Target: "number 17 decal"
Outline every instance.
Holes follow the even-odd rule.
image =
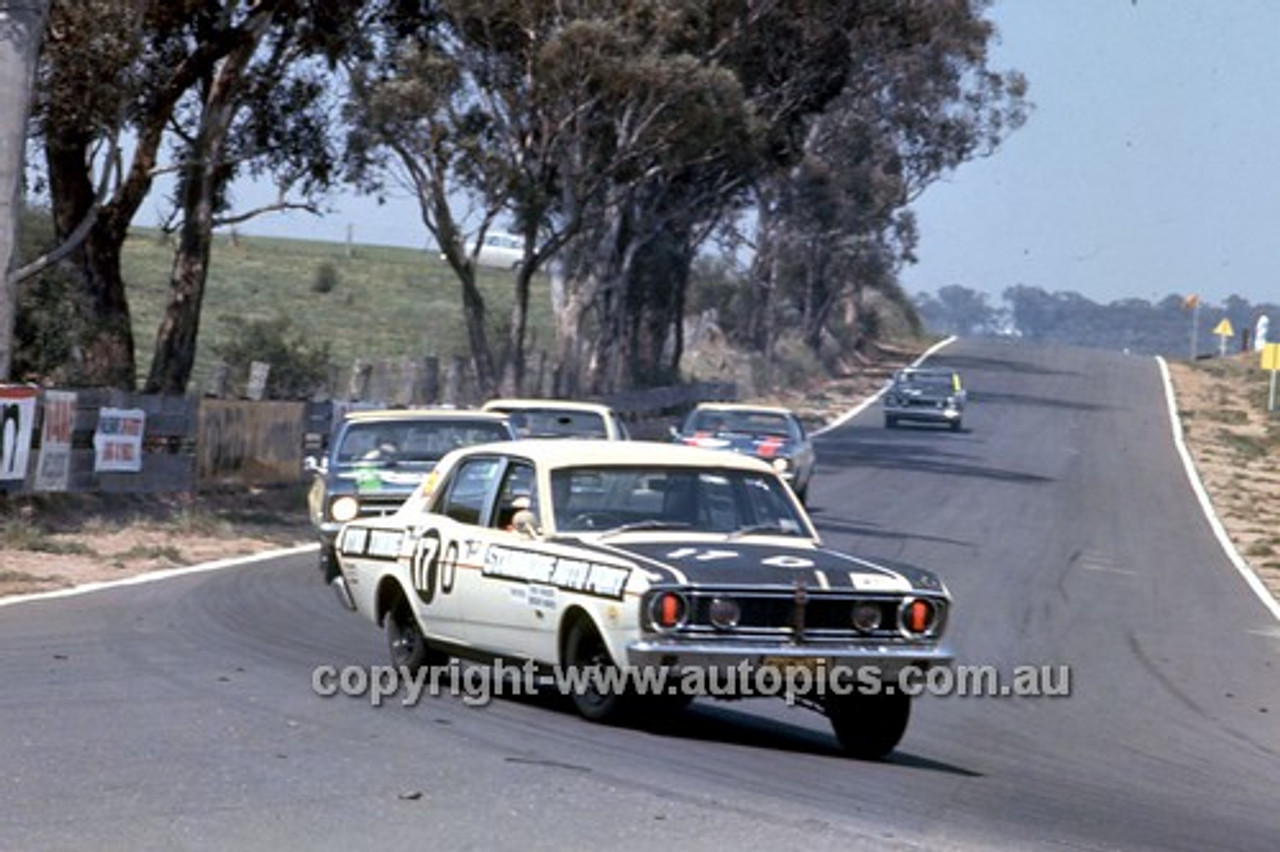
[[[436,576],[438,572],[441,539],[438,530],[431,529],[424,532],[415,547],[410,562],[410,579],[419,597],[424,604],[429,604],[434,600]]]
[[[438,583],[440,594],[451,594],[455,583],[459,549],[456,542],[451,542],[443,548],[439,530],[430,528],[424,532],[415,547],[410,560],[410,579],[421,601],[425,604],[431,604],[435,597]]]

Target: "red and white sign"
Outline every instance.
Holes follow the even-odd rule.
[[[72,435],[76,396],[74,392],[50,390],[44,392],[42,401],[43,417],[41,435],[41,444],[33,488],[38,491],[66,491],[69,487]]]
[[[99,418],[93,441],[95,452],[94,472],[139,472],[142,468],[142,447],[145,428],[145,411],[141,409],[101,408],[99,412]]]

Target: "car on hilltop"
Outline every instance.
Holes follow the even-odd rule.
[[[496,231],[488,231],[478,243],[474,237],[468,238],[466,244],[467,250],[472,252],[477,266],[508,270],[518,270],[524,261],[524,241],[520,236]],[[445,254],[441,252],[441,260],[445,259]]]

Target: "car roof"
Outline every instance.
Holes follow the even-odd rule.
[[[514,441],[474,445],[457,449],[449,456],[496,453],[527,458],[538,464],[555,468],[600,465],[716,467],[759,472],[774,472],[768,464],[754,457],[717,449],[707,449],[665,442],[641,441],[612,441],[601,439],[581,439],[559,440],[528,438]]]
[[[505,415],[497,412],[488,412],[476,409],[436,408],[405,408],[401,409],[366,409],[350,411],[345,414],[344,420],[348,422],[421,421],[445,421],[458,420],[502,422],[506,420]]]
[[[794,416],[794,412],[791,409],[779,406],[773,406],[743,403],[719,402],[702,402],[695,407],[694,411],[716,411],[761,413]]]
[[[482,406],[482,410],[489,411],[513,411],[530,409],[571,411],[603,414],[612,413],[612,409],[607,405],[600,403],[551,399],[527,398],[497,398],[486,401]]]

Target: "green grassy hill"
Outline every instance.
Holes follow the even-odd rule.
[[[225,236],[217,236],[202,311],[197,357],[190,390],[197,392],[206,387],[216,357],[213,351],[229,332],[224,316],[249,320],[288,317],[290,338],[299,334],[318,344],[328,342],[333,366],[344,373],[355,360],[435,355],[444,358],[467,353],[458,282],[450,269],[433,253],[422,250],[356,244],[348,248],[345,244],[240,235],[234,244]],[[133,319],[140,379],[145,378],[152,356],[158,324],[169,296],[168,283],[173,253],[154,230],[137,229],[125,245],[123,265]],[[481,286],[487,301],[489,330],[495,342],[507,333],[513,294],[509,272],[484,269],[481,273]],[[529,352],[549,346],[553,336],[548,278],[537,275],[531,300]],[[320,282],[327,276],[334,286],[325,293]],[[321,272],[328,264],[333,273]]]

